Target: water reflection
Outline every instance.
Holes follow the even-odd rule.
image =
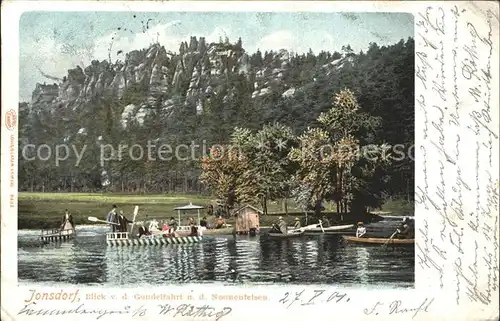
[[[369,280],[368,271],[369,271],[370,253],[366,247],[356,247],[354,251],[352,251],[356,254],[355,259],[357,269],[359,272],[357,276],[358,276],[358,282],[361,284],[367,284]]]
[[[27,234],[19,237],[19,280],[37,282],[90,283],[117,285],[134,284],[163,284],[183,282],[213,282],[304,283],[363,284],[394,284],[400,286],[412,286],[414,281],[414,248],[392,250],[378,246],[357,246],[340,244],[341,237],[331,235],[311,236],[289,239],[276,239],[242,236],[235,237],[205,236],[203,243],[170,246],[118,247],[106,247],[104,235],[88,230],[78,231],[78,235],[72,242],[41,247],[30,245],[31,236]],[[389,233],[375,226],[374,230],[381,233]]]
[[[310,241],[305,242],[305,252],[301,252],[306,254],[305,255],[305,264],[311,268],[315,268],[317,265],[318,249],[317,240],[313,239],[309,240]]]

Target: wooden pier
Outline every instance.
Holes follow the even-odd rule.
[[[50,230],[43,230],[42,229],[40,238],[42,242],[43,243],[47,244],[47,243],[67,241],[73,239],[75,233],[73,229],[62,230],[56,229],[52,229]]]

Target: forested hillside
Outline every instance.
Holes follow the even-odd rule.
[[[93,61],[91,65],[70,70],[59,84],[37,84],[31,101],[20,104],[20,131],[19,190],[24,191],[63,191],[82,192],[101,191],[153,193],[158,192],[202,192],[207,190],[200,180],[201,168],[199,159],[215,144],[229,144],[235,127],[247,129],[254,133],[269,124],[278,123],[291,129],[290,135],[299,137],[310,127],[317,126],[320,114],[332,108],[334,95],[345,88],[353,92],[363,114],[380,124],[366,138],[373,144],[404,144],[407,150],[414,142],[414,39],[402,40],[394,45],[381,47],[372,42],[366,52],[354,53],[348,45],[340,52],[307,53],[298,55],[286,51],[246,53],[241,39],[233,44],[227,40],[209,44],[202,38],[198,39],[193,37],[189,43],[183,43],[175,53],[157,43],[143,50],[128,52],[123,62]],[[384,194],[413,196],[414,165],[412,161],[407,157],[391,164],[385,175],[391,181],[384,183]],[[173,149],[182,144],[188,145],[196,144],[196,159],[158,159],[158,145],[167,144]],[[28,143],[37,147],[44,143],[52,147],[52,156],[45,161],[36,157],[36,148],[25,149],[25,155],[36,159],[27,161],[21,152]],[[144,156],[138,160],[130,159],[129,147],[137,143],[147,152],[149,143],[153,159]],[[119,145],[124,146],[122,159],[101,160],[101,149],[108,153],[110,148],[103,145],[113,146],[117,151]],[[55,145],[67,144],[70,153],[67,159],[56,164],[54,157]],[[83,156],[77,167],[74,149],[80,153],[85,146]]]

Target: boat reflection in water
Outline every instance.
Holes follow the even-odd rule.
[[[18,273],[20,282],[107,284],[117,286],[135,286],[148,284],[163,285],[170,283],[201,283],[208,282],[233,283],[237,282],[250,283],[315,283],[347,285],[401,286],[412,287],[414,280],[414,247],[392,250],[379,246],[355,246],[340,243],[340,237],[333,235],[307,236],[285,239],[277,239],[243,236],[204,236],[201,243],[160,246],[147,246],[113,247],[106,246],[105,237],[79,231],[74,240],[64,244],[44,247],[29,245],[28,237],[19,236]]]
[[[369,271],[370,253],[366,247],[355,247],[357,248],[353,249],[356,256],[355,259],[357,269],[358,273],[357,278],[358,276],[358,282],[361,284],[367,284],[369,281],[369,274],[368,276]]]

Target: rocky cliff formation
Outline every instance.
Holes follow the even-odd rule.
[[[112,99],[120,102],[122,110],[122,125],[126,126],[129,118],[142,122],[152,107],[159,107],[166,111],[170,110],[180,100],[185,106],[193,108],[199,114],[203,113],[207,101],[224,92],[224,100],[230,100],[235,91],[230,88],[237,85],[234,81],[236,76],[243,76],[252,87],[248,94],[253,99],[261,99],[272,94],[285,97],[293,96],[297,88],[289,74],[290,66],[290,53],[284,50],[268,54],[263,58],[257,57],[252,65],[251,59],[239,42],[235,44],[225,43],[206,43],[205,38],[191,37],[190,41],[181,43],[178,53],[173,53],[159,44],[154,44],[146,49],[132,51],[126,54],[124,61],[111,62],[95,60],[85,68],[79,66],[69,71],[60,84],[37,84],[30,104],[32,109],[52,109],[56,107],[77,110],[95,104],[96,99]],[[324,67],[330,70],[335,68],[342,59],[337,58],[328,62]],[[131,102],[130,95],[134,96]]]

